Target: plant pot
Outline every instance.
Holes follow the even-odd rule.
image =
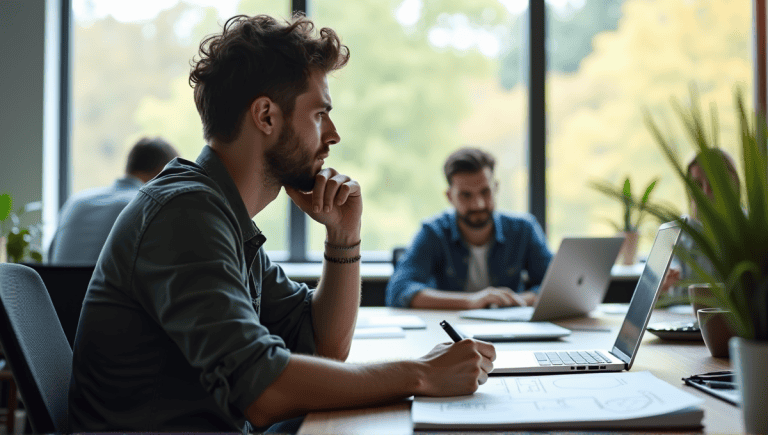
[[[768,341],[761,341],[747,340],[740,337],[733,337],[729,343],[732,360],[732,368],[742,399],[742,411],[745,433],[768,433],[768,415],[765,408],[766,392],[768,392],[768,377],[765,373],[768,369]]]
[[[621,247],[619,254],[620,263],[624,265],[631,265],[635,264],[639,238],[639,233],[636,231],[618,233],[626,238],[625,239]]]

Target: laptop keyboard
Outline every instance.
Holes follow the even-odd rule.
[[[540,366],[565,365],[590,364],[610,363],[610,359],[598,351],[569,351],[567,352],[534,352],[537,361]]]

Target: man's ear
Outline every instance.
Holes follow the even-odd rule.
[[[251,104],[249,110],[249,116],[255,127],[267,136],[280,131],[280,126],[282,122],[282,112],[278,106],[267,96],[262,96],[255,99]]]

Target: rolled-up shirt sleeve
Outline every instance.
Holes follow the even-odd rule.
[[[313,291],[308,288],[306,284],[297,283],[289,279],[279,265],[272,263],[262,247],[256,260],[259,265],[254,267],[254,274],[261,274],[261,278],[255,281],[261,284],[261,309],[259,315],[261,323],[268,328],[271,333],[280,336],[286,345],[292,352],[312,355],[316,353],[311,312]]]
[[[200,383],[225,413],[235,421],[242,419],[245,410],[277,378],[287,365],[290,355],[282,338],[273,334],[260,322],[252,295],[248,288],[249,270],[244,258],[244,242],[236,218],[220,197],[210,193],[197,191],[192,194],[180,194],[164,205],[147,225],[145,233],[137,249],[133,281],[130,287],[138,301],[165,331],[191,365],[200,371]],[[293,301],[307,299],[309,294],[302,295],[282,298]]]
[[[386,302],[388,306],[409,308],[413,297],[419,292],[427,288],[434,287],[436,283],[433,272],[441,254],[441,242],[437,235],[425,225],[416,235],[409,249],[404,253],[387,285],[386,292]]]

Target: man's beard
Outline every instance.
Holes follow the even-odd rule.
[[[492,214],[490,210],[484,209],[485,210],[472,211],[465,214],[461,214],[457,213],[459,219],[466,225],[471,228],[476,229],[481,229],[487,226],[491,222],[492,218]],[[473,216],[485,215],[485,219],[472,219]]]
[[[312,191],[314,187],[316,174],[313,170],[315,159],[306,149],[290,124],[286,123],[281,131],[276,144],[271,147],[265,154],[267,174],[282,186],[288,186],[304,192]]]

